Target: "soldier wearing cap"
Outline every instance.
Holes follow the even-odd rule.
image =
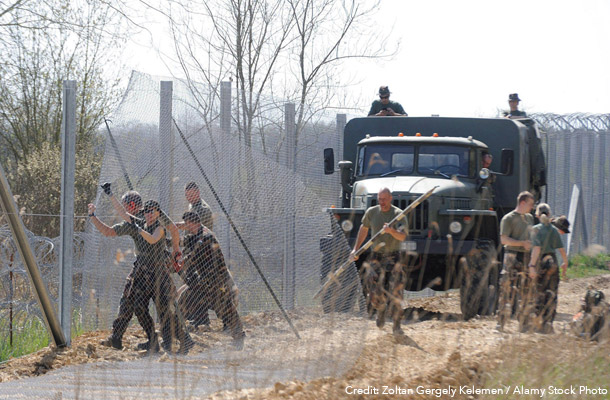
[[[150,299],[153,299],[161,320],[161,332],[164,340],[163,346],[167,351],[171,351],[172,337],[177,336],[181,343],[179,353],[186,354],[192,348],[194,344],[184,326],[170,309],[170,304],[176,291],[167,269],[169,255],[165,247],[165,230],[161,225],[159,219],[161,211],[157,201],[150,200],[145,203],[143,211],[144,220],[129,214],[123,209],[121,215],[125,222],[110,227],[99,220],[95,215],[95,205],[89,203],[89,215],[97,229],[106,237],[128,235],[133,238],[136,251],[136,259],[133,270],[129,274],[120,304],[119,314],[113,323],[112,334],[108,339],[104,340],[101,344],[118,349],[122,348],[122,338],[129,322],[135,312],[150,341],[138,347],[154,352],[158,351],[159,345],[153,322],[147,310]],[[172,328],[176,329],[175,336]]]
[[[213,230],[213,214],[210,207],[201,197],[199,188],[196,182],[192,181],[185,186],[185,196],[189,204],[189,211],[194,212],[199,216],[202,225],[211,231]],[[196,316],[193,320],[194,326],[197,330],[201,324],[205,330],[209,330],[210,322],[207,309],[199,308]],[[176,225],[179,229],[184,230],[186,229],[184,222],[178,222]]]
[[[502,330],[507,320],[519,310],[520,292],[523,288],[520,282],[525,281],[525,267],[529,261],[529,252],[531,248],[530,231],[534,221],[531,211],[535,201],[534,196],[526,191],[519,194],[517,200],[517,207],[502,218],[500,226],[500,234],[501,242],[504,247],[504,257],[500,283],[500,295],[498,309],[498,328]]]
[[[567,255],[560,237],[560,232],[551,222],[551,210],[549,205],[541,202],[536,209],[536,217],[540,220],[540,224],[534,226],[532,232],[532,251],[528,268],[528,275],[530,279],[527,284],[532,286],[533,298],[528,303],[535,309],[524,312],[524,320],[521,324],[521,331],[527,330],[533,321],[536,331],[542,333],[553,332],[552,325],[556,313],[557,303],[557,295],[559,283],[559,269],[555,251],[559,250],[563,260],[561,267],[563,276],[565,279],[568,262]],[[531,311],[535,314],[534,321],[530,320]]]
[[[504,113],[505,117],[510,118],[527,118],[527,114],[523,111],[518,110],[519,103],[521,100],[516,92],[511,94],[509,94],[509,97],[508,101],[510,109],[510,111]]]
[[[185,196],[189,204],[189,211],[197,213],[201,220],[201,224],[203,224],[207,229],[213,230],[213,215],[210,207],[201,197],[199,188],[196,182],[189,182],[185,187]],[[185,229],[184,223],[177,223],[178,229]]]
[[[381,86],[379,89],[379,96],[380,100],[375,100],[372,104],[368,116],[407,116],[407,114],[404,110],[400,103],[390,100],[390,95],[391,93],[388,86]]]
[[[116,212],[127,222],[132,222],[130,215],[143,221],[146,219],[142,210],[142,203],[140,194],[137,191],[131,190],[127,192],[123,195],[123,199],[130,194],[138,197],[140,200],[136,207],[135,203],[126,204],[124,201],[122,205],[114,195],[111,188],[111,183],[107,182],[101,185],[104,193],[108,195],[112,205]],[[168,230],[171,235],[172,258],[177,266],[181,259],[180,244],[180,236],[178,228],[164,211],[160,210],[159,220],[162,226]]]
[[[237,288],[226,265],[220,246],[214,234],[200,223],[200,219],[197,213],[190,211],[183,214],[184,227],[188,233],[184,239],[185,259],[184,263],[185,279],[188,288],[182,292],[179,301],[180,307],[184,310],[186,315],[198,317],[198,313],[212,309],[223,322],[231,333],[237,348],[242,349],[245,335],[237,309]]]

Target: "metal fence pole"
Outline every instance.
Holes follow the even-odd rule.
[[[547,132],[547,139],[549,142],[549,153],[547,157],[548,168],[547,169],[549,177],[547,187],[547,193],[549,193],[549,200],[553,206],[556,211],[558,206],[557,174],[556,163],[555,161],[557,157],[558,138],[557,134],[551,135]],[[549,189],[549,184],[551,186]]]
[[[296,215],[295,192],[296,186],[294,180],[289,180],[289,187],[287,191],[285,211],[288,220],[286,226],[284,241],[283,286],[283,294],[284,304],[286,308],[290,309],[294,308],[295,302],[295,243],[296,239],[295,235],[296,225],[295,221]],[[293,174],[296,170],[296,135],[295,112],[295,103],[285,103],[285,110],[286,151],[286,166]]]
[[[571,136],[569,132],[563,132],[563,140],[565,156],[564,154],[565,160],[563,164],[564,169],[563,178],[564,182],[562,196],[562,209],[566,211],[563,212],[568,212],[569,206],[571,181],[570,176],[570,169],[572,164],[571,155]]]
[[[60,221],[60,235],[61,245],[59,251],[59,310],[60,322],[66,341],[66,345],[70,346],[71,340],[72,302],[72,277],[74,224],[74,192],[75,158],[76,122],[76,81],[63,81],[62,146],[62,165]]]
[[[231,138],[231,119],[232,115],[231,110],[231,81],[221,82],[220,95],[220,121],[223,140]],[[231,215],[232,209],[232,163],[230,157],[225,157],[221,167],[221,179],[228,183],[225,188],[224,199],[225,203],[227,206],[227,210]],[[224,245],[223,251],[228,262],[231,260],[231,229],[230,224],[227,224],[223,232],[225,247]]]
[[[160,101],[159,132],[160,154],[164,154],[158,165],[160,170],[158,176],[160,177],[159,188],[159,202],[162,209],[170,215],[173,204],[173,191],[174,143],[174,137],[172,127],[172,119],[173,81],[160,81]]]
[[[598,190],[600,194],[599,215],[598,225],[599,233],[599,243],[606,246],[608,242],[605,237],[605,226],[606,222],[605,211],[605,192],[607,187],[606,182],[606,164],[607,160],[606,137],[607,133],[600,133],[599,138],[599,163],[598,172],[599,176],[598,183]]]

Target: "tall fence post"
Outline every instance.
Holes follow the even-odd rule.
[[[566,251],[568,256],[570,255],[572,238],[574,233],[577,228],[581,229],[584,247],[588,247],[588,228],[584,206],[582,191],[577,184],[574,184],[571,197],[568,216],[568,219],[571,223],[571,232],[567,234],[567,240]]]
[[[61,189],[60,226],[60,235],[61,245],[59,251],[59,312],[60,322],[67,345],[71,344],[72,298],[72,289],[73,279],[72,275],[73,257],[74,215],[75,146],[76,132],[76,81],[66,79],[63,83],[62,122],[62,166]]]
[[[221,82],[220,97],[220,121],[223,140],[231,138],[231,120],[232,116],[231,107],[231,81]],[[227,210],[231,216],[232,208],[232,163],[230,157],[225,157],[221,167],[221,179],[228,183],[225,188],[224,198]],[[225,246],[223,248],[223,252],[228,262],[231,262],[231,225],[227,223],[225,228],[222,233],[223,234]]]
[[[605,193],[607,185],[606,184],[606,164],[607,160],[606,145],[606,133],[599,133],[599,155],[598,178],[598,186],[597,188],[600,194],[599,211],[599,219],[597,224],[598,226],[600,242],[599,243],[605,246],[608,243],[605,237]]]
[[[566,202],[569,198],[570,194],[571,181],[570,176],[570,169],[572,164],[571,153],[571,135],[567,132],[563,132],[563,149],[565,153],[564,157],[566,161],[563,164],[563,179],[564,181],[562,197],[562,207],[565,211],[569,209],[569,202],[567,205]]]
[[[172,208],[174,188],[173,189],[174,147],[174,137],[172,127],[172,113],[173,85],[173,81],[160,81],[160,101],[159,132],[160,154],[164,155],[160,160],[159,166],[160,170],[158,176],[160,177],[159,188],[159,202],[162,209],[167,213],[171,213]]]
[[[296,225],[295,220],[296,216],[295,205],[295,191],[296,187],[294,179],[289,179],[285,207],[285,214],[287,217],[284,241],[283,283],[283,298],[285,307],[288,309],[294,308],[295,298],[295,264],[296,260],[295,253],[295,231]],[[288,170],[294,173],[296,170],[296,135],[295,112],[295,103],[285,103],[285,110],[286,151],[286,166]]]

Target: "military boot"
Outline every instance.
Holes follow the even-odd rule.
[[[180,343],[180,346],[177,353],[182,355],[186,355],[193,348],[195,344],[190,335],[186,334],[184,338]]]
[[[112,347],[116,349],[122,349],[122,340],[111,335],[107,338],[101,341],[100,344],[107,347]]]
[[[137,344],[137,350],[145,350],[149,352],[150,353],[158,353],[160,349],[160,346],[158,340],[158,336],[154,335],[149,341]]]

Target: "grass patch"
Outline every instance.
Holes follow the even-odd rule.
[[[0,319],[0,331],[2,334],[0,337],[0,362],[32,353],[43,348],[48,346],[50,342],[50,336],[43,321],[36,316],[27,316],[24,314],[17,314],[13,319],[13,333],[12,346],[10,340],[10,334],[8,317]],[[84,331],[81,323],[80,312],[76,310],[73,313],[73,317],[71,333],[72,338],[81,335]]]
[[[483,388],[503,388],[510,385],[509,393],[480,398],[508,399],[519,398],[528,399],[541,398],[541,394],[519,392],[520,388],[545,390],[544,399],[586,398],[603,399],[610,399],[610,388],[607,384],[610,380],[610,344],[599,345],[563,335],[554,335],[537,342],[521,343],[505,347],[498,355],[499,361],[483,382]],[[574,389],[576,394],[561,394],[558,389]],[[605,389],[606,394],[593,391],[600,388]],[[582,390],[581,386],[591,391]]]
[[[593,256],[589,256],[581,254],[574,255],[570,258],[567,273],[568,278],[581,278],[610,273],[610,254],[605,253],[601,253]]]
[[[0,342],[0,362],[34,352],[49,345],[49,337],[44,323],[37,317],[32,317],[24,320],[13,320],[13,340],[11,346],[9,334],[9,324],[8,320],[3,320],[0,324],[0,331],[7,333]]]

